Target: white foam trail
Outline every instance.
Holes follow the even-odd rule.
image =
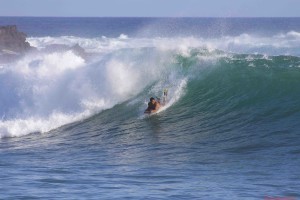
[[[24,119],[15,119],[4,121],[0,121],[0,138],[7,137],[12,137],[21,136],[36,132],[43,132],[41,133],[47,132],[55,128],[63,125],[69,123],[83,119],[91,115],[87,112],[70,115],[70,114],[57,113],[53,112],[48,118],[32,117],[31,117]]]
[[[187,78],[185,78],[181,80],[177,83],[178,84],[172,87],[173,88],[168,89],[168,92],[167,103],[163,106],[156,112],[157,114],[164,111],[170,107],[176,102],[184,95],[184,93],[187,83]],[[172,91],[173,90],[175,91]]]

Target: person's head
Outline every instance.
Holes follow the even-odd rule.
[[[150,100],[151,103],[155,103],[155,98],[151,97]]]

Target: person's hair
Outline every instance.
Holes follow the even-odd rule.
[[[156,99],[152,97],[151,96],[150,101],[154,100]]]

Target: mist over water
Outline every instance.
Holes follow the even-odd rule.
[[[16,62],[0,64],[0,157],[7,161],[0,163],[3,173],[0,177],[6,184],[2,184],[4,193],[0,197],[49,198],[55,193],[57,198],[120,199],[140,199],[144,197],[167,199],[193,199],[197,198],[226,199],[261,199],[268,196],[299,197],[300,165],[299,155],[300,147],[299,131],[300,107],[300,35],[299,18],[279,19],[145,19],[49,18],[0,18],[0,23],[14,23],[29,34],[27,41],[39,50],[27,54]],[[168,89],[167,103],[157,114],[150,116],[143,114],[150,97],[162,97],[164,89]],[[85,52],[79,53],[70,48],[78,44]],[[36,186],[40,188],[46,186],[49,190],[35,190]]]

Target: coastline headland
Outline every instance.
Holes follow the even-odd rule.
[[[15,25],[8,25],[6,26],[0,26],[0,61],[3,62],[9,62],[14,60],[18,58],[23,55],[25,53],[34,49],[34,47],[30,46],[29,42],[25,41],[27,36],[25,33],[18,31],[17,26]]]

